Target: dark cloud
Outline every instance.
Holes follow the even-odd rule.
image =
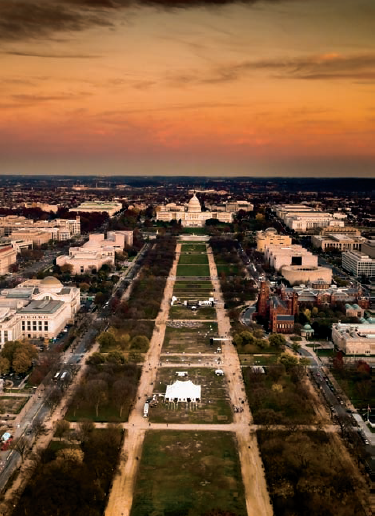
[[[14,41],[28,39],[38,39],[53,35],[58,32],[81,31],[92,26],[111,26],[110,22],[100,13],[90,9],[85,11],[79,8],[79,5],[68,4],[64,1],[56,0],[1,0],[0,5],[0,41]]]
[[[55,101],[66,100],[72,98],[72,95],[61,94],[59,95],[48,95],[28,94],[15,94],[11,96],[14,100],[22,102],[36,102]]]
[[[141,7],[145,6],[158,7],[164,9],[186,9],[200,7],[215,7],[233,4],[238,4],[251,5],[262,2],[278,4],[286,0],[60,0],[67,4],[80,5],[98,8],[109,8],[116,9],[126,7]]]
[[[173,86],[180,87],[195,84],[216,84],[231,82],[243,78],[255,71],[264,70],[277,78],[313,80],[342,79],[357,81],[364,80],[375,81],[375,53],[348,55],[333,54],[328,54],[303,57],[299,58],[256,61],[245,61],[214,67],[204,74],[196,72],[190,74],[172,75],[168,78],[168,83]]]
[[[163,9],[186,9],[200,7],[216,7],[234,4],[252,5],[256,3],[280,3],[286,0],[0,0],[0,41],[11,41],[49,38],[60,32],[73,32],[82,31],[93,26],[113,26],[114,18],[110,16],[113,11],[134,7],[151,7]]]
[[[23,57],[35,57],[39,58],[60,59],[88,59],[97,58],[101,56],[86,54],[72,54],[50,53],[30,52],[14,51],[8,50],[10,51],[4,51],[3,54],[16,56]]]
[[[302,79],[309,79],[313,80],[322,79],[375,79],[375,53],[344,55],[333,53],[315,56],[305,57],[288,60],[273,60],[255,63],[253,66],[259,69],[264,69],[278,72],[285,77],[294,77]],[[247,69],[251,64],[244,64]]]
[[[9,106],[16,108],[23,107],[32,107],[39,104],[51,102],[65,102],[70,100],[74,100],[78,98],[86,97],[91,95],[91,93],[85,92],[79,92],[74,94],[68,93],[62,93],[54,95],[40,94],[17,94],[11,95],[11,102],[9,102]]]

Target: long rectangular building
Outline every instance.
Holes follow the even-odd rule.
[[[337,323],[332,326],[332,340],[337,347],[347,355],[356,355],[375,356],[375,324],[347,324]]]
[[[302,205],[294,205],[285,204],[273,207],[276,214],[286,225],[288,227],[296,232],[303,233],[307,231],[330,226],[336,226],[343,227],[345,223],[341,220],[343,216],[341,213],[335,214],[320,211],[309,206],[301,204]]]
[[[357,277],[365,276],[370,278],[375,276],[375,259],[370,257],[364,253],[359,251],[351,250],[353,251],[344,252],[342,255],[342,267],[347,271],[351,273]]]
[[[118,202],[111,202],[91,201],[81,203],[78,207],[72,208],[68,212],[84,212],[88,213],[101,212],[107,213],[111,217],[122,209],[122,204]]]

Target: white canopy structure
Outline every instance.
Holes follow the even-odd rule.
[[[171,385],[167,386],[165,397],[165,401],[172,402],[199,402],[201,398],[201,385],[195,385],[190,381],[180,381],[178,380]]]

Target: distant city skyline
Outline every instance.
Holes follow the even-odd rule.
[[[300,177],[375,177],[375,41],[374,37],[375,7],[373,0],[246,0],[242,2],[218,0],[2,0],[0,7],[0,58],[2,66],[0,112],[0,174],[91,175],[120,175]]]

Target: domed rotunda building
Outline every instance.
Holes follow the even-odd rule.
[[[187,227],[203,227],[208,219],[216,219],[221,222],[226,223],[231,223],[233,220],[233,213],[220,211],[216,212],[210,211],[202,211],[201,205],[195,193],[186,205],[178,205],[174,203],[170,203],[166,205],[160,206],[157,212],[157,220],[168,222],[171,222],[172,220],[181,221],[182,226]]]

